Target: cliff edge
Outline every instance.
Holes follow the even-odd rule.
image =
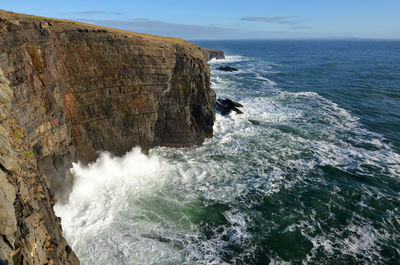
[[[69,171],[72,161],[92,162],[100,151],[108,151],[116,155],[122,155],[134,146],[140,146],[145,150],[155,146],[181,147],[199,144],[212,135],[212,128],[215,117],[215,93],[210,89],[209,69],[205,50],[181,39],[160,37],[118,30],[75,22],[23,15],[0,10],[0,139],[0,195],[1,199],[0,212],[0,258],[14,264],[79,264],[78,260],[61,235],[61,225],[52,208],[55,202],[52,192],[56,192],[60,199],[67,199],[62,194],[69,189],[72,181]]]

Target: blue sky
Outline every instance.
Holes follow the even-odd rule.
[[[5,1],[1,4],[0,8],[10,11],[35,15],[75,20],[138,32],[169,36],[175,36],[190,40],[239,39],[293,39],[316,38],[359,38],[400,39],[400,0],[263,0],[203,0],[199,1],[187,0],[147,0],[135,1],[121,0],[71,1],[43,0],[41,1]]]

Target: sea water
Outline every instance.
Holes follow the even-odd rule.
[[[218,97],[231,99],[244,104],[242,115],[216,116],[213,137],[200,146],[180,149],[154,148],[147,157],[136,148],[120,158],[103,153],[96,162],[88,166],[74,164],[72,170],[76,180],[68,204],[56,204],[56,214],[61,216],[65,236],[83,264],[357,264],[400,264],[400,42],[347,40],[314,41],[225,41],[195,42],[203,47],[224,49],[227,56],[225,60],[211,60],[211,85]],[[240,70],[235,72],[217,71],[218,66],[231,66]]]

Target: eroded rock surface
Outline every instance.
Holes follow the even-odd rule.
[[[0,68],[0,198],[0,258],[8,264],[66,264],[77,265],[79,261],[62,236],[61,220],[55,216],[53,208],[55,200],[47,182],[47,178],[37,169],[36,161],[25,130],[13,116],[11,101],[14,94],[9,86],[10,82],[5,78]]]
[[[174,147],[180,147],[201,144],[207,137],[211,137],[215,113],[214,107],[215,93],[210,89],[209,70],[206,62],[207,54],[203,49],[180,39],[159,37],[122,31],[74,22],[57,20],[17,14],[0,10],[0,172],[0,235],[0,256],[19,265],[23,260],[24,264],[78,264],[77,259],[61,235],[60,221],[54,214],[52,207],[55,201],[52,191],[56,192],[62,200],[61,194],[67,194],[73,180],[69,172],[72,161],[81,161],[87,163],[95,159],[99,151],[108,151],[116,155],[122,155],[134,146],[140,146],[145,150],[158,145]]]

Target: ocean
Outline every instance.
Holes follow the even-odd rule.
[[[279,40],[265,41],[196,41],[199,46],[225,50],[226,60],[210,60],[212,87],[220,98],[229,98],[243,104],[243,114],[217,115],[214,127],[214,137],[200,146],[178,149],[160,147],[151,150],[147,157],[137,147],[122,157],[113,157],[104,152],[95,163],[88,165],[74,164],[72,170],[75,182],[68,204],[56,204],[56,215],[61,216],[65,236],[83,264],[346,264],[400,264],[400,41],[356,40]],[[232,66],[240,71],[225,72],[215,69],[221,66]]]

